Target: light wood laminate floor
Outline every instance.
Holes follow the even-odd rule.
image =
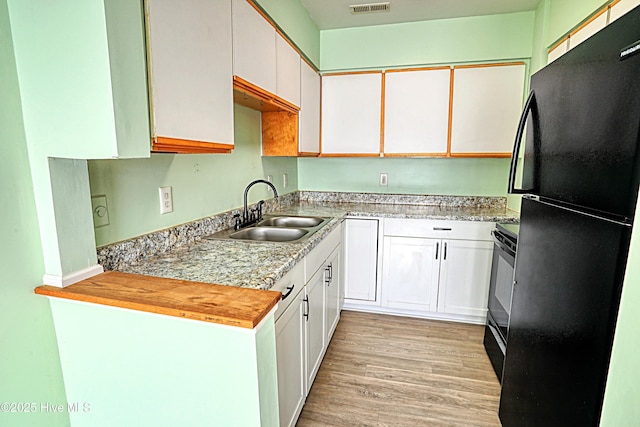
[[[501,426],[497,415],[500,386],[482,344],[484,326],[347,311],[343,311],[337,328],[297,424],[298,427],[345,426]]]

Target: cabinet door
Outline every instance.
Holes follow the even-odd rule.
[[[566,38],[559,44],[549,51],[547,61],[547,63],[550,63],[557,59],[566,53],[569,49],[569,40],[570,39]]]
[[[321,78],[312,67],[308,65],[305,61],[300,60],[300,105],[301,109],[299,113],[299,147],[298,151],[301,153],[315,154],[320,152],[320,106]]]
[[[321,267],[312,277],[305,287],[306,301],[306,320],[305,324],[306,354],[306,368],[307,388],[306,393],[308,393],[322,361],[325,347],[324,319],[325,313],[325,287],[324,280],[325,270]]]
[[[444,69],[430,69],[414,71],[386,72],[385,78],[384,154],[437,154],[446,155],[448,146],[448,130],[450,95],[450,68]]]
[[[325,308],[325,343],[328,345],[338,323],[340,316],[340,281],[341,257],[342,253],[340,245],[334,251],[327,261],[324,278],[326,288],[325,293],[326,297]]]
[[[322,76],[322,142],[321,154],[363,154],[378,155],[380,151],[380,140],[382,73],[371,73]]]
[[[344,247],[345,254],[344,277],[345,299],[358,300],[353,302],[358,303],[362,301],[376,301],[377,291],[377,269],[378,247],[378,220],[364,219],[346,219],[345,224]]]
[[[276,33],[276,95],[297,106],[300,106],[301,77],[300,72],[300,56],[283,37]]]
[[[617,3],[613,4],[610,11],[610,23],[616,20],[634,8],[640,5],[640,0],[622,0]]]
[[[472,316],[476,316],[482,319],[486,318],[493,249],[493,243],[484,241],[445,240],[442,243],[442,258],[440,270],[440,283],[438,301],[438,312]]]
[[[233,74],[273,94],[277,93],[276,72],[276,32],[269,22],[265,19],[245,0],[233,0]]]
[[[572,33],[569,39],[569,49],[572,49],[580,44],[590,37],[598,32],[602,29],[607,25],[607,12],[605,11],[598,16],[586,25],[574,33]]]
[[[200,142],[234,144],[233,118],[232,57],[231,24],[231,4],[224,0],[187,0],[179,2],[167,0],[149,0],[147,4],[149,41],[148,40],[153,137],[167,138]]]
[[[303,300],[304,292],[299,292],[287,309],[278,319],[275,324],[278,383],[278,396],[280,425],[289,427],[294,426],[305,402],[306,393],[305,380],[305,343],[304,312],[305,306]]]
[[[454,71],[451,155],[497,155],[510,156],[523,103],[525,74],[525,64],[515,64],[513,65],[503,65],[456,67]]]
[[[426,312],[436,311],[438,295],[438,281],[441,246],[441,241],[437,239],[430,239],[395,237],[384,237],[382,293],[383,305],[387,307]]]

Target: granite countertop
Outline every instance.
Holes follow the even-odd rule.
[[[506,222],[514,223],[518,221],[517,213],[498,208],[484,208],[457,206],[429,206],[361,203],[309,202],[302,201],[271,213],[333,217],[331,221],[308,239],[299,243],[248,242],[242,241],[218,240],[205,237],[195,241],[188,245],[175,248],[166,253],[117,267],[117,271],[160,277],[258,289],[269,289],[326,236],[340,224],[345,217],[374,217]]]

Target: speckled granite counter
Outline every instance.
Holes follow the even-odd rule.
[[[269,289],[327,235],[340,224],[345,217],[373,217],[508,222],[513,223],[519,221],[516,213],[508,211],[503,207],[429,206],[405,204],[349,203],[298,201],[267,213],[283,213],[297,215],[314,215],[335,218],[307,240],[300,243],[281,243],[216,240],[205,237],[193,240],[190,244],[174,248],[163,254],[143,258],[136,261],[114,265],[112,269],[125,272],[169,278],[262,289]]]

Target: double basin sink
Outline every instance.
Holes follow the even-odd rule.
[[[331,218],[314,216],[272,215],[265,215],[263,219],[255,224],[246,228],[237,231],[232,229],[219,232],[212,235],[211,238],[218,239],[229,239],[251,241],[282,242],[299,242],[305,240],[313,235],[317,231],[329,222]]]

